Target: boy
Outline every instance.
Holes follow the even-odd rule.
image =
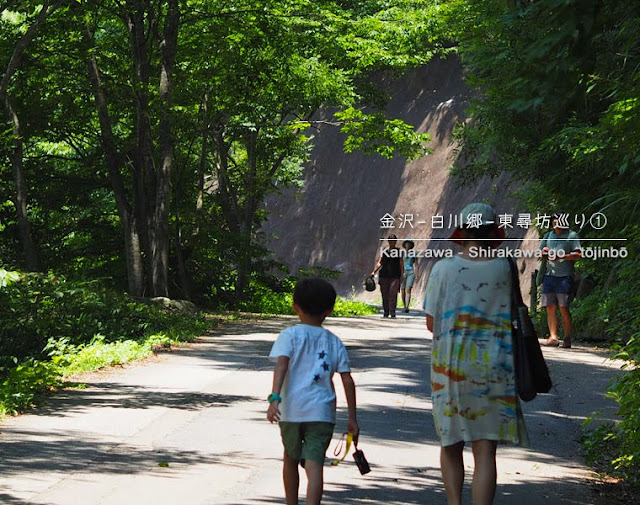
[[[322,327],[323,320],[333,311],[337,291],[325,279],[307,278],[299,281],[294,289],[293,307],[301,323],[282,331],[273,346],[269,357],[277,360],[274,372],[272,393],[268,397],[269,405],[266,418],[272,423],[279,422],[284,449],[283,476],[287,505],[298,505],[298,491],[299,485],[298,462],[304,467],[308,480],[306,505],[320,505],[323,491],[323,466],[326,452],[331,440],[336,420],[336,397],[332,377],[335,372],[340,374],[345,391],[349,411],[348,431],[353,433],[356,443],[359,431],[356,416],[356,400],[355,385],[351,376],[347,352],[339,338]]]

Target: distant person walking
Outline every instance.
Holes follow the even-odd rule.
[[[572,340],[571,336],[572,326],[572,320],[569,308],[572,300],[572,293],[574,281],[574,263],[581,258],[581,248],[578,233],[569,229],[567,214],[557,210],[551,217],[552,230],[545,235],[539,246],[546,261],[545,269],[542,286],[542,306],[546,307],[549,336],[542,345],[556,347],[560,344],[558,336],[558,324],[557,309],[560,309],[564,334],[562,348],[571,348]]]
[[[344,388],[348,409],[348,430],[357,444],[359,429],[356,416],[356,389],[351,375],[347,352],[339,337],[322,327],[323,320],[333,311],[337,291],[324,279],[306,278],[298,281],[293,294],[293,307],[300,320],[300,324],[288,328],[281,332],[273,346],[269,357],[277,360],[273,376],[272,392],[268,398],[267,418],[271,423],[278,422],[284,447],[283,478],[287,505],[298,505],[299,479],[298,464],[305,468],[308,480],[306,505],[320,505],[323,493],[323,471],[326,451],[331,441],[336,419],[336,395],[332,379],[335,372],[340,374]]]
[[[461,505],[464,479],[463,449],[466,442],[471,443],[475,465],[472,484],[473,505],[489,505],[493,503],[497,483],[496,450],[499,442],[527,445],[528,439],[516,391],[511,324],[511,274],[508,259],[479,257],[469,254],[470,247],[491,249],[499,246],[504,236],[504,230],[497,228],[495,210],[487,204],[475,203],[467,206],[460,212],[465,225],[455,231],[450,239],[463,247],[462,254],[437,261],[431,272],[425,294],[426,325],[433,335],[431,366],[432,414],[441,445],[441,468],[448,504]]]
[[[409,240],[405,240],[402,244],[403,252],[403,260],[404,272],[400,288],[402,301],[403,303],[405,313],[409,313],[410,309],[411,295],[416,276],[415,267],[415,255],[411,254],[415,245],[413,241]]]
[[[383,308],[383,317],[387,317],[396,318],[397,299],[404,270],[402,255],[400,249],[396,247],[397,241],[397,236],[393,234],[388,236],[388,247],[382,250],[381,255],[371,275],[375,275],[379,270],[379,283],[382,296]]]

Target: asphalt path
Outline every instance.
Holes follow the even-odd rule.
[[[277,426],[266,422],[266,397],[270,391],[273,365],[266,357],[278,332],[296,322],[292,317],[229,324],[195,343],[139,363],[82,376],[85,387],[68,388],[54,395],[44,407],[23,416],[6,419],[0,426],[0,505],[46,504],[51,505],[181,504],[251,505],[284,503],[281,475],[282,449]],[[414,313],[394,320],[377,317],[329,319],[324,325],[342,338],[349,351],[357,388],[361,443],[373,472],[361,477],[351,457],[338,467],[325,466],[325,504],[446,504],[439,468],[439,448],[430,412],[429,359],[431,341],[422,316]],[[596,491],[579,446],[580,425],[592,411],[600,411],[605,419],[614,415],[616,405],[604,396],[607,383],[619,372],[619,364],[608,360],[605,352],[578,344],[574,349],[544,349],[554,382],[552,392],[522,406],[532,442],[530,449],[502,446],[498,449],[498,493],[495,503],[525,505],[557,504],[604,505],[604,498]],[[335,377],[338,394],[338,421],[330,452],[346,427],[346,408],[339,377]],[[465,497],[470,504],[469,482],[474,465],[469,450],[465,451]]]

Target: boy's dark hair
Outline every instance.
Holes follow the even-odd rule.
[[[328,281],[318,278],[304,278],[297,282],[293,294],[293,300],[306,314],[315,315],[319,315],[333,308],[336,300],[336,292],[334,288]]]

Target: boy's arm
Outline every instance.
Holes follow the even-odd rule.
[[[279,395],[281,391],[288,368],[290,358],[286,356],[279,356],[275,365],[273,378],[272,393]],[[278,399],[270,402],[267,412],[267,418],[271,423],[275,422],[279,422],[280,418],[279,403]]]
[[[348,424],[347,428],[349,432],[353,433],[353,441],[357,444],[359,432],[359,427],[357,422],[356,405],[356,393],[355,384],[351,375],[350,372],[341,372],[340,375],[343,383],[348,409]]]

